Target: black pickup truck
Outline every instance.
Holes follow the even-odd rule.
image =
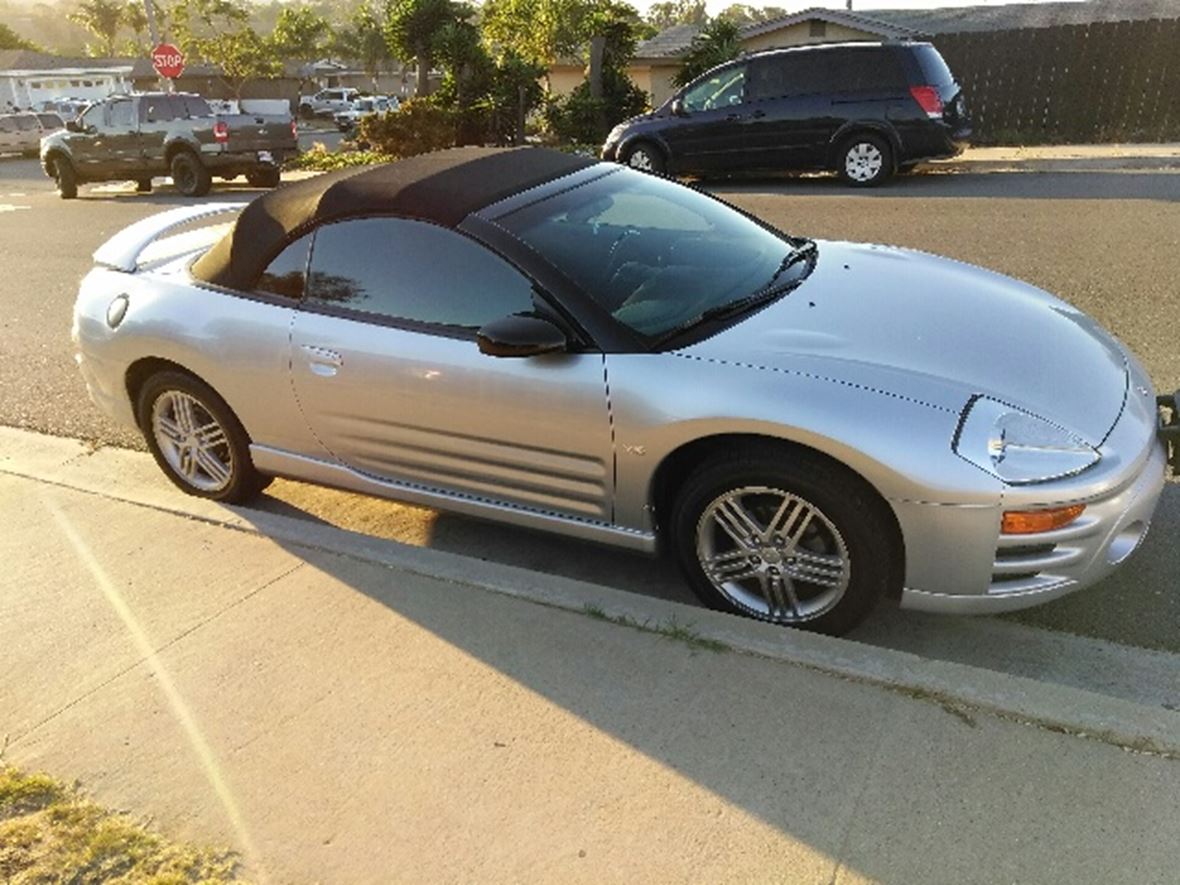
[[[113,96],[90,106],[63,130],[42,138],[40,154],[45,173],[55,179],[62,199],[75,198],[79,182],[136,180],[140,192],[150,191],[152,176],[170,175],[176,188],[186,196],[203,196],[209,192],[214,174],[228,180],[243,174],[251,185],[270,188],[278,184],[282,160],[298,151],[295,121],[288,115],[216,114],[200,95],[174,93],[145,93]]]

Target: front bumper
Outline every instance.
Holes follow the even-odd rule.
[[[1156,398],[1139,366],[1134,366],[1125,410],[1102,446],[1102,465],[1072,478],[1039,485],[1006,488],[998,505],[973,507],[893,502],[907,545],[907,576],[901,600],[902,608],[953,614],[988,614],[1018,610],[1052,600],[1101,581],[1127,560],[1144,539],[1165,485],[1168,463],[1175,469],[1180,417],[1175,396]],[[1003,511],[1063,506],[1078,503],[1086,504],[1082,516],[1062,529],[1037,534],[1005,535],[999,529]]]

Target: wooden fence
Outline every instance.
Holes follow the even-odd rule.
[[[949,34],[932,39],[963,87],[978,143],[1085,143],[1180,141],[1180,23],[1180,19],[1104,23],[1002,31]]]

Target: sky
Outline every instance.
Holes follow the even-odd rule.
[[[853,10],[916,8],[917,9],[940,8],[960,6],[986,6],[1006,5],[1012,0],[853,0]],[[779,0],[707,0],[707,9],[710,14],[715,14],[735,2],[745,2],[749,5],[759,7],[769,5],[784,8],[790,13],[809,8],[820,7],[836,9],[846,9],[846,3],[842,0]],[[629,0],[643,13],[654,0]],[[1020,2],[1053,2],[1053,0],[1020,0]]]

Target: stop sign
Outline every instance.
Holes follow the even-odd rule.
[[[151,58],[154,70],[160,77],[172,79],[179,77],[184,68],[184,57],[179,48],[169,43],[161,43],[151,51]]]

